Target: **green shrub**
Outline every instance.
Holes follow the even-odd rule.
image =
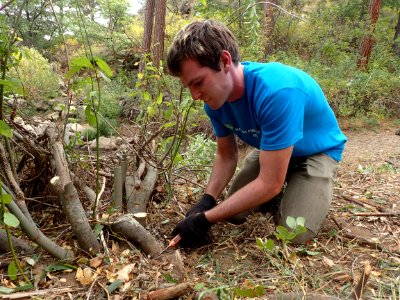
[[[99,116],[98,120],[98,124],[99,136],[103,136],[108,137],[112,135],[113,131],[112,127],[116,128],[118,124],[116,120],[110,120],[106,119],[106,120]],[[96,129],[94,128],[86,128],[82,133],[82,138],[86,141],[90,141],[95,139],[96,137]]]
[[[34,49],[22,48],[22,57],[20,63],[9,73],[10,77],[14,77],[19,78],[23,87],[22,92],[24,97],[29,100],[35,100],[52,98],[56,96],[60,86],[60,78],[53,70],[50,64],[38,51]]]

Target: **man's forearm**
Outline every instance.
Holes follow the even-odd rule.
[[[224,159],[217,154],[213,167],[209,182],[206,188],[205,193],[212,195],[216,199],[218,199],[224,189],[227,185],[234,174],[236,169],[237,163],[237,159],[235,158],[228,159]]]
[[[232,195],[228,198],[223,201],[218,205],[205,213],[207,220],[213,223],[228,219],[244,211],[254,208],[271,199],[279,193],[280,189],[275,188],[277,187],[270,186],[266,183],[261,181],[260,178],[256,178],[256,179],[237,191]]]

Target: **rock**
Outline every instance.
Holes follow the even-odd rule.
[[[102,150],[109,151],[117,149],[117,147],[116,138],[112,137],[110,138],[101,136],[99,139],[99,150]],[[90,144],[90,149],[95,150],[96,148],[96,140],[93,140]]]

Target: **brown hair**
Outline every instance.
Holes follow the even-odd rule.
[[[231,54],[233,65],[238,65],[240,58],[237,42],[231,31],[223,24],[214,20],[206,20],[204,21],[196,21],[189,24],[179,31],[168,50],[167,59],[167,66],[170,73],[174,76],[179,76],[181,73],[181,66],[184,60],[190,58],[195,60],[202,66],[206,66],[216,71],[220,71],[220,63],[219,65],[221,51],[226,50]]]

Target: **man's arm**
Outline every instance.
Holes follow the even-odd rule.
[[[242,188],[237,191],[230,197],[213,208],[205,212],[206,219],[211,223],[215,223],[229,218],[237,214],[255,207],[271,199],[280,192],[284,182],[293,148],[293,146],[281,150],[269,151],[260,151],[260,172],[257,178]]]
[[[229,182],[235,172],[238,160],[238,153],[237,144],[234,135],[230,134],[229,136],[223,137],[217,137],[217,149],[212,171],[208,184],[205,191],[206,194],[210,194],[212,196],[216,199],[218,199],[222,192]]]

